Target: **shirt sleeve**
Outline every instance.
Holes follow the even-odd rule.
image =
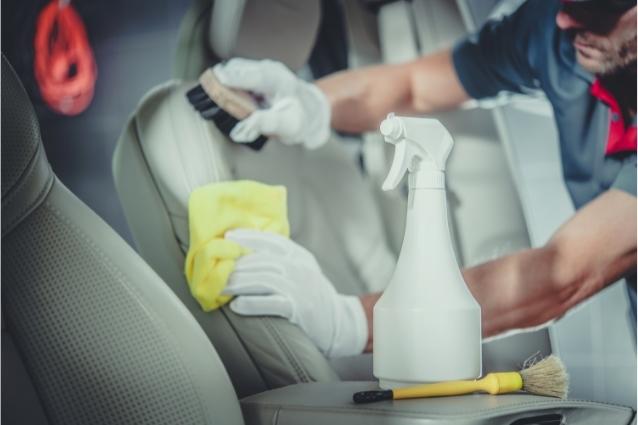
[[[550,32],[555,31],[554,19],[556,10],[552,3],[545,0],[539,1],[529,0],[512,14],[498,21],[488,21],[480,30],[457,43],[452,54],[454,66],[461,83],[468,94],[475,99],[495,96],[502,91],[521,93],[527,88],[536,88],[534,65],[547,56],[546,43]]]
[[[637,176],[636,159],[636,155],[631,155],[633,156],[625,160],[616,178],[612,184],[611,188],[621,190],[635,197],[636,197],[636,188],[637,184],[636,182]]]

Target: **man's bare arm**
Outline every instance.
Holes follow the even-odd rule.
[[[317,81],[317,85],[326,95],[332,107],[332,125],[334,129],[356,133],[375,130],[390,111],[407,114],[424,114],[454,108],[469,99],[458,78],[452,62],[451,50],[445,50],[410,62],[394,65],[380,65],[336,73]]]
[[[493,335],[509,329],[538,325],[560,316],[572,307],[588,298],[636,267],[636,198],[619,190],[610,190],[598,197],[576,213],[571,219],[562,226],[544,247],[526,251],[465,270],[464,275],[470,288],[482,307],[484,323],[484,335]]]
[[[601,195],[576,213],[572,218],[561,227],[544,247],[522,251],[464,270],[463,274],[469,288],[481,306],[483,322],[483,336],[490,336],[511,329],[535,326],[561,316],[571,308],[593,295],[636,267],[636,198],[622,191],[610,190]],[[362,297],[362,303],[370,321],[368,330],[372,330],[372,307],[381,294],[372,294]],[[366,349],[372,349],[372,333]]]

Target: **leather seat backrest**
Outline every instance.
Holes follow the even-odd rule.
[[[183,271],[188,242],[187,204],[188,196],[193,189],[210,182],[228,180],[234,168],[224,160],[227,150],[240,149],[248,154],[248,149],[232,145],[226,141],[217,143],[224,138],[211,123],[202,120],[190,110],[184,95],[191,84],[170,82],[155,89],[144,98],[120,138],[114,156],[114,173],[116,185],[126,217],[140,253],[168,284],[196,318],[218,351],[240,397],[293,383],[315,381],[337,381],[338,377],[320,352],[301,330],[286,320],[272,317],[244,317],[234,314],[227,306],[212,312],[204,312],[191,295]]]
[[[341,293],[353,294],[382,290],[389,280],[393,271],[400,242],[396,242],[396,233],[401,238],[405,212],[405,201],[399,196],[389,196],[399,206],[388,213],[394,216],[389,221],[384,206],[379,205],[379,199],[385,199],[376,180],[364,177],[353,155],[335,134],[335,142],[319,152],[308,152],[301,148],[281,146],[269,146],[258,155],[244,149],[227,150],[224,158],[215,164],[224,163],[231,171],[228,178],[250,178],[270,183],[283,184],[288,187],[292,237],[315,254],[324,271]],[[281,61],[294,71],[306,62],[315,41],[315,34],[319,24],[318,13],[319,2],[307,0],[297,2],[296,10],[277,0],[265,1],[195,0],[187,12],[180,27],[174,75],[181,81],[191,81],[207,68],[222,60],[237,56],[259,59],[266,57]],[[226,139],[213,134],[214,143],[225,143]],[[244,13],[237,17],[238,4],[243,4]]]
[[[189,294],[183,273],[183,262],[188,246],[187,200],[192,190],[208,183],[232,179],[250,179],[287,186],[291,237],[314,253],[327,276],[342,293],[357,294],[383,288],[391,276],[396,258],[389,248],[384,226],[376,205],[372,188],[345,147],[333,140],[322,149],[311,151],[270,141],[263,150],[256,152],[232,143],[209,122],[202,120],[185,99],[185,92],[194,85],[193,81],[175,80],[156,88],[141,101],[121,137],[114,158],[114,174],[119,195],[139,252],[169,284],[196,317],[217,348],[240,395],[251,394],[269,388],[298,382],[336,380],[337,375],[304,334],[287,322],[274,318],[240,318],[225,308],[213,313],[203,313]],[[183,65],[189,76],[194,76],[226,54],[241,54],[241,43],[227,40],[228,48],[211,53],[210,24],[214,17],[213,3],[196,0],[183,23],[179,49],[187,49],[179,53],[192,63]],[[304,0],[294,3],[299,9],[296,24],[317,28],[318,18],[311,13],[319,1]],[[268,44],[279,42],[279,38],[273,39],[263,26],[254,26],[245,15],[241,20],[241,31],[262,30],[260,41],[270,53],[287,50],[285,45],[273,47]],[[314,33],[301,32],[293,42],[313,46]],[[305,62],[296,56],[276,57],[291,66]],[[266,2],[254,0],[245,2],[247,8],[259,4],[260,11]],[[311,51],[308,47],[296,49],[306,55]],[[266,23],[269,17],[263,14],[260,18]]]
[[[2,63],[2,381],[3,392],[2,417],[4,423],[94,424],[243,424],[241,413],[229,379],[215,351],[193,318],[165,284],[113,230],[62,185],[52,172],[46,158],[35,113],[15,73],[3,56]]]

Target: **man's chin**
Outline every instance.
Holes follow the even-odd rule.
[[[583,68],[592,74],[601,75],[605,74],[609,72],[609,67],[607,63],[601,61],[584,55],[577,51],[576,56],[578,62],[581,66]]]
[[[602,60],[598,58],[593,58],[576,51],[576,57],[578,62],[583,69],[595,75],[602,77],[606,77],[622,73],[632,70],[636,73],[636,58],[629,59],[625,62],[620,60],[615,61],[609,60]]]

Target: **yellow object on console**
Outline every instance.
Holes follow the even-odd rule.
[[[224,239],[224,234],[231,229],[242,228],[272,232],[289,237],[289,224],[287,215],[286,190],[284,186],[272,186],[253,181],[229,181],[210,184],[194,190],[189,199],[189,221],[190,245],[185,264],[185,272],[191,293],[199,303],[204,311],[210,311],[218,308],[227,303],[232,297],[221,294],[235,265],[235,260],[249,251],[234,242]]]

